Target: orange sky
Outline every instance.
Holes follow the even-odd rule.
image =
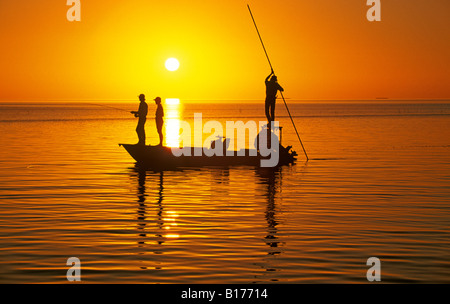
[[[140,0],[118,1],[81,0],[81,22],[70,22],[65,18],[68,7],[65,0],[20,1],[0,0],[0,101],[96,100],[135,100],[139,93],[192,100],[264,99],[264,79],[270,70],[246,6],[250,4],[281,85],[285,88],[285,97],[295,99],[373,99],[377,97],[402,98],[450,98],[450,0],[382,0],[382,22],[367,22],[365,0],[318,0],[242,1],[238,0],[218,1],[158,1]],[[181,64],[179,71],[170,72],[165,69],[164,62],[169,57],[177,57]]]

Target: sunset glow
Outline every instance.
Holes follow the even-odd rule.
[[[29,1],[25,4],[17,1],[1,1],[0,6],[1,46],[0,101],[128,100],[150,85],[162,96],[175,96],[187,100],[261,100],[264,96],[264,78],[271,72],[244,2],[236,0],[218,3],[195,1],[150,2],[141,0],[128,2],[95,0],[82,3],[81,21],[69,22],[66,18],[67,6],[45,1]],[[448,51],[450,47],[450,22],[448,17],[449,1],[383,1],[381,22],[369,22],[366,18],[368,7],[365,1],[308,1],[284,0],[274,6],[272,1],[250,3],[271,60],[288,99],[374,99],[378,97],[399,98],[450,98],[450,85]],[[174,72],[166,70],[164,63],[174,53],[183,67]]]
[[[166,98],[165,102],[167,106],[168,105],[178,105],[180,102],[181,101],[177,98]]]

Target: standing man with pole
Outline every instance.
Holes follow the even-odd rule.
[[[247,5],[250,14],[254,25],[261,43],[267,59],[271,69],[271,74],[266,79],[266,84],[268,79],[274,72],[273,68],[266,50],[262,39],[257,26],[249,5]],[[309,158],[304,147],[299,134],[296,127],[286,102],[283,95],[282,91],[284,90],[280,90],[281,96],[285,105],[287,111],[289,115],[291,121],[300,143],[302,147],[307,160],[309,160]],[[274,111],[275,102],[273,102],[273,107],[269,107],[271,111]],[[266,116],[268,116],[267,113],[267,95],[266,98]],[[275,82],[277,81],[275,74],[272,78],[275,77],[274,81],[277,85],[279,83]],[[270,118],[274,118],[274,113],[269,113],[272,114]],[[270,120],[269,122],[269,130],[270,128]],[[276,93],[278,90],[275,93],[275,100],[276,98]],[[282,89],[281,86],[279,87]],[[268,119],[269,120],[269,116]]]
[[[269,129],[271,127],[271,123],[275,120],[275,106],[277,94],[278,91],[282,92],[285,90],[278,84],[277,80],[277,76],[274,75],[274,71],[272,70],[270,75],[265,79],[266,91],[265,108],[265,112],[268,122]],[[270,77],[270,82],[269,80]]]

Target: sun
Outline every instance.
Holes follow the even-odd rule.
[[[165,65],[166,69],[170,71],[174,71],[178,70],[178,69],[180,65],[179,61],[175,58],[170,58],[166,60]]]

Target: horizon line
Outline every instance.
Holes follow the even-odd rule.
[[[385,101],[450,101],[450,98],[392,98],[394,99],[386,98],[360,98],[362,99],[355,98],[347,99],[343,98],[335,99],[309,99],[287,98],[283,98],[292,102],[303,102],[346,101],[352,102],[361,101],[374,101],[378,102]],[[50,100],[0,100],[0,103],[71,103],[87,103],[91,102],[108,103],[114,103],[119,102],[130,103],[137,102],[137,100],[127,99],[66,99],[68,100],[60,99],[54,99]],[[185,99],[177,98],[181,101],[189,103],[219,102],[226,102],[230,103],[237,102],[264,102],[264,98],[258,99],[189,99]],[[174,97],[169,97],[163,99],[169,99]],[[277,100],[282,100],[282,98],[277,98]]]

